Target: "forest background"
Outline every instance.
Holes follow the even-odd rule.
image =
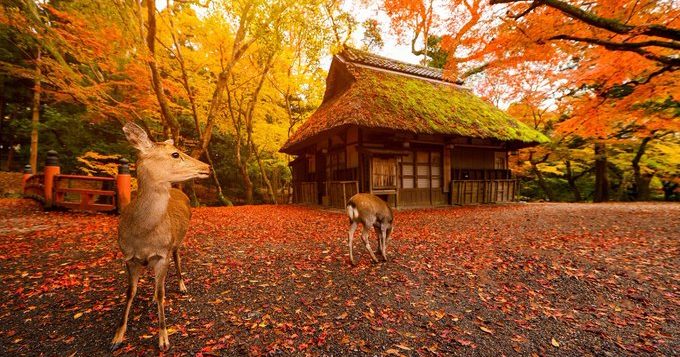
[[[288,202],[290,194],[289,156],[277,152],[283,143],[321,103],[329,57],[347,45],[380,54],[393,47],[392,37],[421,64],[444,69],[445,74],[553,139],[550,143],[514,153],[510,161],[515,174],[522,180],[522,196],[526,199],[558,201],[584,201],[677,199],[680,180],[680,97],[680,7],[676,1],[606,0],[594,1],[438,0],[285,0],[273,1],[167,0],[149,1],[127,0],[2,0],[0,8],[0,170],[20,172],[26,163],[40,171],[47,150],[58,151],[63,173],[114,174],[119,157],[135,158],[119,127],[129,119],[144,125],[156,140],[174,139],[180,148],[214,165],[213,179],[185,187],[196,204],[267,203]]]

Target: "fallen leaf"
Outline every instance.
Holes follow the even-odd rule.
[[[559,347],[560,345],[558,341],[554,338],[551,339],[551,344],[555,347]]]
[[[395,349],[389,349],[385,351],[385,354],[389,355],[402,356],[404,355],[400,353],[399,350]]]
[[[494,334],[494,331],[486,327],[482,326],[480,326],[480,329],[485,332],[490,334]]]
[[[410,347],[402,345],[396,344],[398,345],[394,345],[398,348],[404,350],[409,351],[413,350]]]

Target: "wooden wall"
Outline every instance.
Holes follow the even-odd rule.
[[[385,164],[396,160],[396,189],[391,187],[378,187],[376,193],[384,194],[391,204],[402,206],[417,206],[440,205],[449,203],[451,195],[461,195],[460,189],[468,190],[468,186],[456,186],[457,192],[451,192],[452,180],[471,179],[509,179],[508,175],[494,175],[479,177],[472,175],[461,175],[461,170],[478,172],[507,171],[507,152],[501,144],[481,139],[445,138],[441,136],[428,136],[407,134],[384,130],[350,127],[319,138],[315,144],[308,147],[306,152],[299,154],[308,157],[295,160],[292,166],[295,188],[303,189],[300,182],[312,182],[317,185],[313,191],[311,185],[306,185],[304,193],[300,193],[300,201],[311,201],[310,196],[317,195],[316,202],[337,206],[357,189],[348,186],[358,187],[360,192],[371,192],[371,183],[386,181],[385,185],[391,186],[393,179],[373,180],[374,177],[393,176],[392,170],[371,170],[372,157],[379,158],[376,162]],[[477,201],[496,201],[488,196],[499,196],[503,201],[505,192],[512,190],[503,184],[501,188],[490,191]],[[331,183],[335,183],[331,191]],[[410,166],[407,171],[404,166]],[[313,166],[314,172],[309,171]]]
[[[448,198],[448,194],[444,192],[441,188],[434,189],[424,188],[415,188],[411,189],[399,189],[399,199],[398,206],[418,206],[439,205],[443,205],[447,204]]]
[[[509,180],[454,180],[451,184],[451,204],[458,204],[462,205],[471,204],[509,202],[514,200],[517,193],[517,180],[507,179]]]
[[[478,148],[460,147],[455,147],[452,152],[452,167],[455,169],[495,169],[495,154],[496,150]]]

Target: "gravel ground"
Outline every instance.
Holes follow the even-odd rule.
[[[349,266],[346,242],[347,218],[339,213],[298,206],[252,206],[196,209],[183,250],[183,262],[189,295],[180,295],[173,267],[166,282],[166,311],[172,354],[183,355],[464,355],[673,355],[680,349],[678,315],[680,308],[680,204],[640,203],[578,204],[547,203],[397,211],[387,263],[373,264],[357,238],[355,247],[360,263],[355,267]],[[104,214],[45,212],[29,200],[1,199],[0,210],[0,277],[6,293],[0,295],[0,355],[28,355],[83,356],[110,355],[109,344],[123,309],[126,278],[116,241],[117,217]],[[150,271],[141,280],[124,345],[115,355],[157,355],[157,321],[155,305],[150,307],[153,289]]]

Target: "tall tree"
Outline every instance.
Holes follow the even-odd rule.
[[[37,169],[38,145],[39,137],[40,98],[42,87],[41,83],[42,79],[41,66],[41,52],[40,48],[37,48],[35,62],[35,73],[33,95],[32,117],[31,124],[31,134],[30,157],[29,163],[31,166],[32,174],[37,174]]]
[[[156,6],[155,1],[146,1],[147,17],[147,24],[146,43],[148,50],[148,65],[151,73],[152,85],[155,94],[160,108],[161,117],[165,128],[169,131],[170,135],[175,142],[179,142],[179,123],[170,109],[168,101],[165,94],[163,82],[157,65],[156,56],[156,34],[157,30],[156,15]],[[140,20],[140,32],[143,27],[141,0],[137,2],[139,9],[138,9]]]
[[[399,33],[410,38],[411,49],[412,53],[423,56],[424,61],[428,56],[428,40],[432,34],[432,30],[437,23],[438,17],[435,11],[435,0],[384,0],[383,7],[391,19],[393,28]]]

